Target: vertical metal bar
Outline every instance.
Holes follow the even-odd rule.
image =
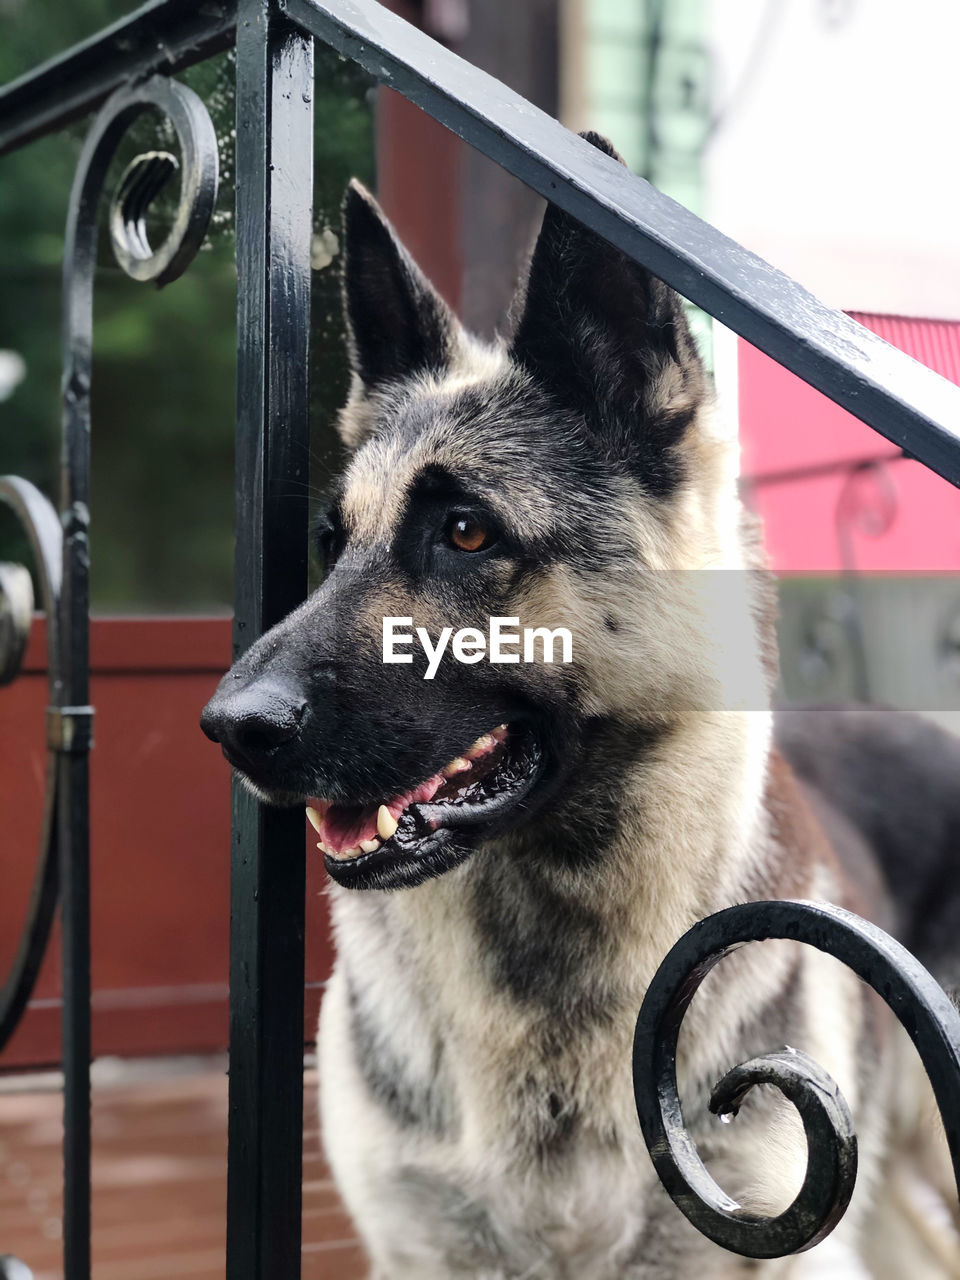
[[[136,263],[136,271],[118,255],[119,264],[136,278],[166,283],[183,271],[203,240],[217,191],[217,156],[215,132],[199,100],[188,90],[156,78],[118,89],[97,116],[84,142],[71,190],[65,235],[62,305],[62,401],[63,429],[61,463],[62,586],[56,620],[60,679],[52,678],[47,742],[57,753],[56,806],[62,892],[62,943],[64,1111],[64,1195],[63,1240],[65,1280],[90,1280],[90,1061],[91,1057],[90,972],[89,763],[92,717],[89,701],[89,565],[91,390],[94,276],[97,262],[98,212],[111,160],[130,123],[146,110],[158,107],[174,125],[182,150],[181,202],[173,232],[157,251]]]
[[[63,528],[62,589],[58,619],[62,682],[55,705],[64,708],[85,707],[89,702],[89,571],[90,391],[92,364],[93,285],[97,243],[97,212],[107,157],[97,146],[96,129],[88,136],[75,176],[68,212],[63,270],[62,335],[62,442],[60,476],[60,515]],[[63,1248],[65,1280],[89,1280],[91,1269],[90,1242],[90,1079],[91,1033],[90,1000],[89,763],[87,752],[61,751],[58,757],[57,815],[60,853],[62,943],[62,1047],[64,1082],[64,1177]]]
[[[179,138],[182,157],[181,200],[173,230],[159,250],[133,264],[114,249],[122,268],[137,279],[167,283],[181,273],[195,254],[205,234],[217,191],[217,153],[215,131],[200,101],[188,90],[158,77],[124,87],[111,96],[89,130],[76,169],[68,209],[63,267],[62,322],[62,388],[63,440],[61,458],[62,587],[56,621],[59,663],[51,661],[51,706],[48,716],[48,743],[57,753],[56,811],[62,891],[62,943],[64,1110],[64,1205],[63,1238],[65,1280],[90,1280],[90,1060],[91,1056],[90,975],[89,753],[93,712],[89,704],[89,563],[91,390],[94,276],[97,262],[98,212],[111,160],[132,121],[149,108],[166,113]]]
[[[238,402],[236,450],[237,526],[234,647],[236,656],[303,598],[306,589],[308,422],[308,354],[313,133],[313,42],[278,13],[270,0],[240,0],[237,28],[237,172]],[[302,1140],[304,867],[305,837],[302,813],[265,809],[235,783],[233,802],[231,918],[231,986],[227,1280],[295,1280],[300,1274]]]
[[[60,833],[62,897],[62,947],[64,1112],[64,1177],[63,1244],[65,1280],[89,1280],[91,1269],[90,1242],[90,1067],[91,1051],[90,1000],[89,848],[88,757],[86,752],[59,756],[58,816]]]
[[[64,1181],[63,1242],[65,1280],[89,1280],[91,1268],[90,1247],[90,1061],[91,1057],[90,980],[89,785],[87,753],[62,754],[59,759],[58,815],[60,834],[62,898],[62,973],[63,1005],[62,1022],[64,1089]]]

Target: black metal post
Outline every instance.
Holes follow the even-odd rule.
[[[88,137],[76,171],[68,212],[63,267],[62,355],[62,441],[60,475],[60,515],[63,528],[62,590],[58,620],[62,683],[56,707],[62,719],[89,706],[89,572],[90,390],[92,362],[93,285],[97,248],[97,213],[112,149],[109,138],[123,129],[119,121],[101,130],[99,118]],[[62,901],[62,1050],[64,1081],[64,1170],[63,1253],[65,1280],[89,1280],[91,1268],[90,1239],[90,1066],[91,1052],[89,881],[89,737],[73,752],[62,752],[57,758],[57,809]]]
[[[303,598],[307,584],[308,348],[312,211],[313,41],[276,12],[269,0],[240,0],[237,27],[237,228],[238,308],[237,526],[234,648],[236,656]],[[234,784],[232,852],[230,1074],[227,1280],[295,1280],[300,1274],[302,1144],[303,970],[305,834],[303,813],[264,809],[246,790]],[[299,479],[302,497],[290,498],[290,479]]]
[[[180,141],[183,169],[179,206],[169,235],[157,251],[142,248],[135,261],[129,250],[129,217],[132,210],[118,206],[111,230],[117,261],[133,278],[168,283],[184,270],[204,238],[217,191],[217,140],[205,107],[191,90],[157,77],[117,90],[94,120],[79,159],[69,202],[63,263],[62,380],[63,437],[61,463],[62,586],[57,619],[61,681],[48,712],[48,744],[58,754],[56,802],[62,895],[62,942],[64,1114],[64,1196],[63,1239],[65,1280],[90,1280],[90,1069],[91,1047],[90,990],[89,751],[92,744],[92,709],[89,705],[89,565],[91,389],[94,278],[98,241],[98,214],[110,163],[131,122],[151,108],[167,113]],[[151,165],[149,155],[133,163]]]

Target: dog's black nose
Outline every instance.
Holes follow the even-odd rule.
[[[212,741],[220,743],[231,763],[255,765],[298,735],[307,707],[307,702],[300,689],[266,678],[262,678],[238,689],[220,688],[203,710],[200,722],[202,730]]]

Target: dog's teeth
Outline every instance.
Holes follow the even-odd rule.
[[[338,861],[347,861],[357,857],[361,854],[361,848],[358,846],[348,848],[341,851],[337,851],[321,842],[317,847],[328,856]]]
[[[306,814],[307,818],[318,834],[321,832],[322,818],[319,812],[311,806],[306,806]]]
[[[393,817],[386,805],[381,805],[378,811],[377,818],[377,829],[380,836],[383,840],[387,840],[391,838],[397,830],[398,824],[397,819]]]
[[[474,744],[465,752],[465,756],[468,760],[473,759],[489,751],[495,744],[496,739],[490,734],[484,734],[474,742]]]
[[[471,768],[470,761],[462,757],[458,757],[453,760],[442,770],[442,774],[445,778],[449,778],[466,771]]]
[[[501,724],[491,731],[490,735],[496,742],[502,742],[508,735],[508,726],[505,724]]]
[[[369,853],[374,851],[380,847],[380,841],[376,839],[366,840],[360,842],[360,847],[363,852]]]

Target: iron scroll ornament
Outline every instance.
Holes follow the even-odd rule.
[[[781,1215],[765,1218],[748,1216],[716,1183],[703,1164],[683,1123],[676,1076],[677,1043],[683,1018],[699,986],[720,959],[743,944],[770,939],[790,939],[809,944],[843,962],[880,995],[895,1014],[919,1052],[939,1108],[960,1194],[960,1013],[926,968],[888,934],[853,914],[830,904],[800,901],[761,901],[730,907],[704,919],[683,935],[663,960],[648,989],[637,1021],[633,1053],[634,1094],[642,1133],[661,1183],[684,1215],[705,1236],[734,1253],[755,1258],[780,1258],[812,1248],[837,1225],[848,1205],[856,1177],[856,1144],[848,1108],[835,1082],[807,1055],[788,1050],[759,1057],[732,1069],[715,1087],[709,1106],[716,1115],[735,1114],[739,1102],[757,1083],[776,1086],[799,1110],[809,1147],[804,1183],[793,1202]]]
[[[31,993],[44,953],[57,900],[61,901],[62,1018],[64,1123],[63,1251],[65,1280],[90,1280],[90,971],[89,766],[93,713],[89,700],[89,556],[90,428],[94,276],[96,268],[99,212],[110,165],[132,122],[148,110],[166,117],[177,136],[181,159],[154,151],[137,157],[125,172],[111,203],[110,232],[114,254],[121,268],[133,279],[165,285],[184,272],[203,242],[216,202],[219,163],[216,132],[201,99],[185,86],[157,75],[117,89],[95,118],[82,148],[70,195],[63,262],[62,345],[62,435],[59,518],[38,492],[21,480],[3,480],[0,496],[14,507],[33,542],[44,591],[48,623],[50,702],[47,713],[47,743],[50,757],[41,852],[27,922],[11,973],[0,995],[0,1049],[16,1025]],[[31,609],[22,573],[15,569],[0,582],[15,595],[3,615],[9,652],[0,656],[0,668],[9,679],[18,671]],[[181,172],[179,199],[170,229],[158,248],[152,249],[145,228],[145,210],[175,169]],[[1,1261],[0,1274],[7,1274],[11,1260]]]
[[[108,101],[92,128],[77,170],[68,229],[64,276],[68,307],[65,312],[64,453],[73,456],[89,434],[89,408],[77,394],[78,383],[89,391],[92,313],[92,280],[99,199],[111,158],[134,118],[147,109],[159,109],[171,120],[180,141],[184,175],[180,201],[173,227],[158,251],[151,250],[144,228],[145,209],[178,165],[172,157],[155,151],[137,157],[125,171],[110,206],[111,239],[118,264],[135,280],[155,279],[160,286],[181,274],[200,246],[210,220],[217,191],[218,157],[215,131],[200,98],[183,86],[156,76],[142,85],[120,90]],[[65,706],[60,636],[69,625],[61,605],[63,527],[78,528],[77,512],[62,525],[53,506],[30,482],[18,477],[0,477],[0,502],[12,509],[30,542],[47,620],[49,702],[52,726],[62,726]],[[54,752],[74,744],[57,743],[52,730],[38,865],[18,950],[0,992],[0,1052],[9,1041],[29,1000],[45,950],[59,893],[56,829],[56,770]],[[19,565],[0,565],[0,686],[17,678],[27,641],[34,601],[28,573]],[[86,302],[86,313],[75,304]]]
[[[150,110],[166,118],[177,136],[181,158],[179,202],[166,238],[154,251],[143,226],[146,208],[175,164],[171,157],[151,153],[137,158],[124,174],[112,203],[110,226],[113,251],[121,268],[134,279],[165,285],[184,272],[203,242],[216,201],[219,162],[216,132],[201,99],[187,87],[158,75],[118,88],[96,116],[84,143],[71,192],[66,229],[63,274],[63,335],[61,495],[60,503],[63,532],[63,580],[59,622],[63,684],[59,723],[71,745],[59,753],[57,801],[61,878],[64,1100],[64,1160],[63,1243],[66,1280],[90,1280],[90,995],[89,758],[91,711],[89,705],[89,583],[90,395],[92,368],[93,296],[100,205],[111,162],[133,121]]]
[[[95,118],[83,145],[71,191],[65,236],[62,318],[62,443],[60,474],[60,508],[63,531],[63,593],[58,613],[63,674],[62,705],[79,709],[89,702],[89,624],[90,398],[92,371],[93,291],[97,257],[98,215],[109,168],[118,147],[134,121],[147,111],[160,114],[171,124],[180,146],[181,164],[164,152],[149,152],[135,158],[121,178],[110,206],[110,235],[115,259],[127,275],[139,281],[154,280],[159,288],[181,276],[201,246],[213,213],[218,187],[219,160],[216,132],[203,102],[191,89],[159,74],[121,87],[109,98]],[[181,173],[179,199],[173,221],[161,245],[153,250],[145,231],[145,214],[150,203],[177,167]]]
[[[56,758],[52,751],[48,753],[40,850],[24,926],[13,961],[0,991],[0,1052],[4,1048],[19,1022],[34,986],[46,950],[59,893],[59,873],[56,837]],[[49,500],[27,481],[17,477],[0,477],[0,502],[12,509],[27,535],[32,550],[44,608],[49,622],[47,630],[49,705],[56,705],[59,696],[60,672],[58,633],[55,621],[59,604],[61,581],[61,528],[57,514]],[[29,575],[20,566],[0,566],[0,612],[10,619],[0,641],[0,684],[11,683],[19,673],[29,630],[34,600]],[[20,609],[12,597],[18,586],[17,578],[23,583]],[[15,579],[9,571],[20,571]]]

